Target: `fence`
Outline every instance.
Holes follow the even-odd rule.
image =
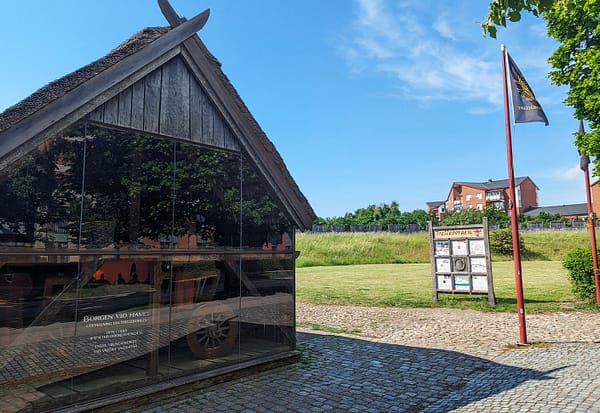
[[[405,226],[399,224],[377,225],[368,225],[368,226],[352,224],[353,225],[332,225],[329,227],[324,224],[314,224],[309,232],[316,233],[321,233],[334,232],[338,233],[351,232],[372,232],[411,233],[425,231],[419,224],[408,224]],[[570,231],[585,230],[588,228],[587,221],[577,220],[572,220],[569,227],[565,221],[550,222],[546,227],[543,222],[531,222],[524,224],[519,224],[519,230],[524,231]],[[499,224],[489,224],[489,229],[494,230],[502,228]],[[595,220],[595,228],[600,228],[600,220]]]
[[[382,225],[371,225],[367,226],[361,225],[332,225],[329,227],[324,224],[314,224],[310,232],[317,233],[322,233],[333,232],[337,233],[350,232],[387,232],[402,233],[400,232],[408,233],[421,231],[419,224],[409,224],[405,227],[398,224]]]

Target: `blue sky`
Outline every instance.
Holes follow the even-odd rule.
[[[546,75],[550,69],[547,59],[557,45],[546,37],[543,21],[530,17],[498,33],[498,40],[481,37],[480,23],[486,15],[488,0],[299,0],[170,0],[180,15],[190,18],[209,7],[212,15],[199,35],[222,64],[223,69],[263,129],[279,150],[291,173],[319,217],[340,216],[371,204],[398,202],[402,211],[425,209],[425,202],[445,199],[453,181],[481,181],[507,178],[500,44],[504,42],[544,108],[551,124],[546,127],[541,123],[517,124],[512,131],[515,176],[530,176],[538,186],[540,206],[586,202],[583,172],[578,169],[578,155],[571,134],[579,128],[564,100],[566,89],[553,86]],[[143,27],[167,25],[154,0],[22,0],[2,3],[0,78],[2,82],[0,112],[44,85],[100,57]]]

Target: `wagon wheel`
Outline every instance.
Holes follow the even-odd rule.
[[[238,325],[235,313],[228,306],[217,303],[210,303],[200,307],[193,312],[189,324],[189,331],[194,331],[186,336],[188,345],[194,355],[199,358],[211,358],[223,356],[230,353],[236,341],[238,330]]]

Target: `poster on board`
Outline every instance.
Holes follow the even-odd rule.
[[[435,255],[438,256],[448,256],[450,255],[449,242],[448,240],[442,240],[438,241],[435,241],[434,246],[435,244]]]
[[[455,275],[454,278],[454,289],[455,291],[468,292],[470,291],[470,279],[469,275]]]
[[[489,292],[488,291],[488,285],[487,276],[483,275],[473,275],[472,277],[473,291],[485,293]]]
[[[452,240],[452,254],[456,256],[464,256],[468,255],[467,242],[466,240]]]
[[[451,270],[451,263],[450,258],[436,258],[436,268],[437,272],[450,272]]]
[[[452,279],[451,275],[447,274],[443,275],[437,275],[437,286],[438,290],[447,291],[452,291]]]
[[[487,273],[487,265],[486,258],[484,257],[472,257],[470,261],[471,261],[471,272],[476,273],[483,273],[483,274]]]
[[[476,240],[469,240],[469,250],[471,255],[485,255],[486,251],[485,250],[485,244],[483,239],[478,239]]]

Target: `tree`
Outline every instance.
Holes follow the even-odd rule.
[[[444,226],[455,225],[464,225],[481,224],[482,222],[483,212],[479,210],[473,209],[465,209],[467,210],[455,211],[451,211],[447,212],[443,219],[441,224]]]
[[[495,224],[502,228],[509,226],[510,222],[510,217],[503,209],[490,205],[484,209],[483,213],[488,219],[488,224]]]
[[[579,150],[596,157],[594,163],[596,176],[600,170],[600,2],[596,0],[494,0],[489,3],[487,20],[482,24],[483,34],[495,38],[498,25],[506,26],[508,21],[515,22],[519,21],[523,12],[529,12],[546,20],[548,35],[557,40],[560,44],[548,60],[554,69],[549,74],[552,83],[559,86],[564,85],[569,87],[565,103],[575,109],[575,118],[589,122],[589,133],[575,133],[575,143]]]
[[[564,218],[558,213],[554,214],[546,213],[548,212],[541,211],[537,216],[519,215],[519,223],[524,224],[531,222],[535,222],[542,223],[544,228],[550,228],[552,222],[564,222],[567,226],[571,226],[571,220]]]
[[[491,38],[496,38],[497,26],[501,25],[506,27],[508,21],[517,22],[521,20],[521,13],[525,11],[531,13],[536,16],[548,11],[552,7],[554,3],[561,0],[493,0],[489,3],[487,19],[482,25],[483,35],[489,34]]]
[[[348,212],[342,217],[325,218],[319,217],[314,221],[314,224],[327,226],[330,230],[332,226],[362,225],[366,230],[372,225],[379,225],[386,229],[390,225],[400,225],[403,229],[407,228],[409,224],[417,224],[423,230],[427,228],[427,221],[432,219],[435,214],[430,214],[423,210],[418,209],[411,212],[401,212],[398,203],[392,200],[391,204],[370,205],[365,208],[359,208],[353,213]],[[436,217],[434,223],[438,222]]]

